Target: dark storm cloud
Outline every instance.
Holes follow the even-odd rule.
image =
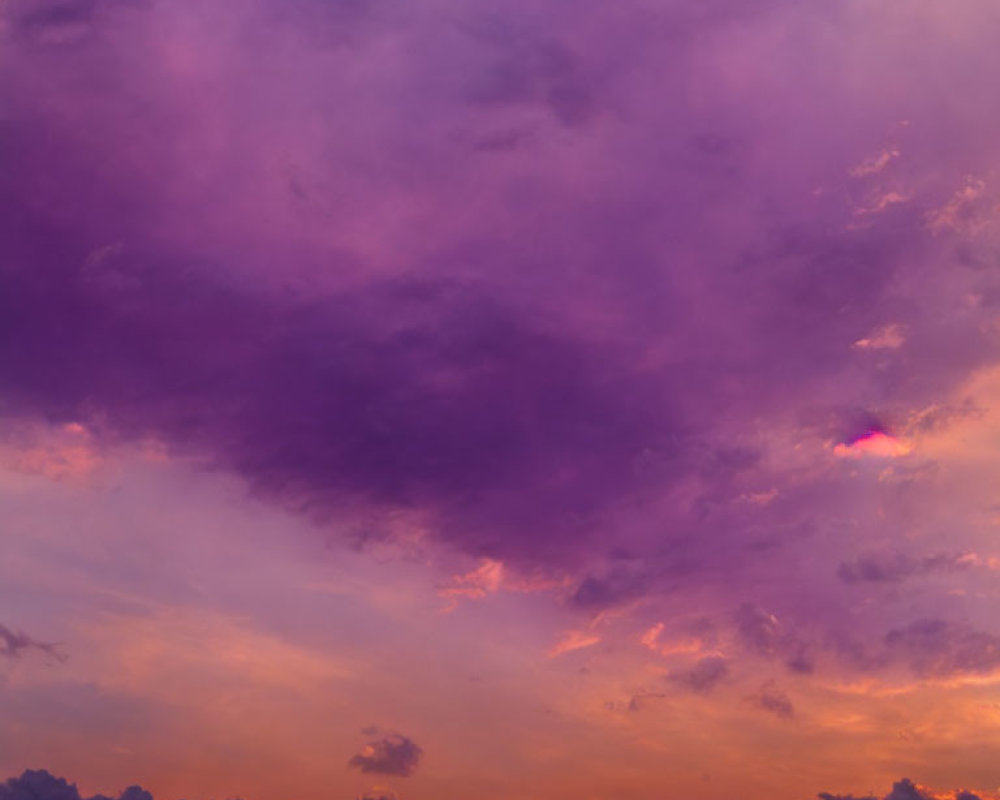
[[[939,95],[899,88],[921,43],[902,36],[887,57],[883,43],[860,38],[856,49],[830,46],[860,33],[836,8],[801,16],[790,2],[657,2],[619,13],[605,3],[509,3],[291,2],[160,4],[95,1],[4,5],[0,81],[5,100],[0,135],[10,167],[0,190],[0,411],[4,418],[86,423],[103,445],[155,437],[179,452],[243,476],[258,494],[325,522],[351,511],[372,522],[356,539],[378,538],[380,514],[411,511],[435,540],[470,553],[575,576],[571,605],[589,612],[681,587],[695,575],[716,581],[729,602],[753,596],[747,588],[825,516],[848,482],[821,462],[804,476],[774,460],[776,432],[821,447],[926,409],[996,355],[989,304],[943,312],[941,298],[989,297],[996,278],[954,256],[969,234],[959,217],[928,227],[970,173],[995,158],[996,147],[969,134],[982,111],[962,106],[942,119]],[[797,635],[750,618],[739,623],[746,648],[806,673],[813,663]],[[908,155],[885,169],[912,189],[905,202],[890,202],[880,175],[851,176],[889,137]],[[874,355],[853,345],[889,322],[908,332],[895,350]],[[960,48],[936,63],[937,85],[968,68],[970,55]],[[765,60],[741,30],[784,32]],[[789,587],[767,607],[787,618],[803,606]],[[635,567],[621,568],[608,542],[627,539]],[[864,92],[839,75],[869,75]],[[773,505],[749,501],[775,490]],[[872,570],[846,561],[849,576]],[[175,31],[195,37],[178,50]]]
[[[178,445],[215,441],[219,459],[245,473],[259,490],[320,514],[345,495],[359,495],[377,503],[440,509],[446,531],[462,527],[471,549],[502,555],[545,550],[588,531],[587,519],[612,496],[629,491],[634,459],[669,420],[669,400],[644,377],[598,368],[603,355],[533,326],[473,287],[402,283],[371,290],[314,308],[292,303],[266,305],[226,287],[204,284],[189,273],[174,274],[140,263],[115,275],[125,287],[109,291],[73,269],[87,254],[68,252],[53,257],[50,276],[19,276],[5,304],[0,362],[20,377],[7,396],[59,419],[78,418],[90,407],[105,411],[120,434],[157,434]],[[375,320],[393,320],[382,331],[371,327]],[[549,531],[545,539],[533,534],[539,524]]]
[[[390,734],[370,741],[362,750],[348,761],[349,765],[367,773],[402,776],[407,776],[415,771],[423,754],[423,750],[411,739],[400,734]]]

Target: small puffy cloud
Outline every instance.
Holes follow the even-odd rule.
[[[698,693],[706,693],[712,690],[729,675],[730,670],[728,661],[724,657],[718,656],[708,656],[699,660],[689,669],[671,672],[669,676],[670,680],[685,688]]]
[[[920,619],[902,628],[891,630],[885,637],[885,643],[890,650],[906,662],[917,674],[930,677],[947,677],[965,674],[985,674],[993,672],[1000,668],[1000,636],[971,628],[967,624],[938,619]]]
[[[920,558],[916,558],[900,553],[866,553],[853,560],[841,563],[837,570],[838,577],[843,581],[850,584],[865,583],[896,583],[911,577],[941,571],[967,569],[975,563],[974,558],[964,554],[937,554]]]
[[[403,776],[408,776],[416,769],[424,751],[411,738],[395,733],[373,739],[348,761],[349,766],[355,767],[366,773]]]
[[[773,681],[767,681],[751,699],[758,707],[776,716],[787,719],[794,717],[794,707],[787,694],[776,687]]]
[[[646,701],[656,699],[663,699],[666,695],[661,692],[655,692],[643,691],[636,694],[631,697],[627,706],[628,711],[632,712],[636,712],[640,710],[646,705]]]

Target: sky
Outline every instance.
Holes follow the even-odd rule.
[[[1000,262],[1000,4],[983,0],[1,0],[0,26],[0,800],[510,800],[996,800],[1000,795]]]

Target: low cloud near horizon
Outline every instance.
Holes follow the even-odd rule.
[[[0,787],[0,800],[154,800],[153,796],[138,786],[130,786],[114,799],[99,794],[89,798],[82,798],[75,784],[67,782],[64,778],[54,776],[45,770],[25,770],[19,777],[7,779]],[[940,800],[944,795],[917,786],[906,777],[894,784],[892,790],[881,800]],[[375,787],[358,796],[358,800],[397,800],[397,794],[388,788]],[[821,792],[816,796],[821,800],[880,800],[873,796],[840,795]],[[985,800],[978,795],[965,790],[956,790],[951,793],[955,800]]]

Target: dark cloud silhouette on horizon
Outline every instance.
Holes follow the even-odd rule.
[[[910,779],[904,778],[893,784],[892,790],[881,800],[933,800],[940,795],[922,791]],[[817,795],[822,800],[880,800],[877,797],[833,794],[824,792]],[[958,790],[954,792],[954,800],[982,800],[978,795],[964,790]]]
[[[98,794],[88,798],[82,798],[75,784],[67,782],[64,778],[56,777],[44,769],[36,770],[24,770],[20,777],[10,778],[0,785],[0,800],[153,800],[153,796],[137,785],[129,786],[116,798]],[[908,778],[904,778],[894,784],[891,791],[886,795],[881,800],[934,800],[938,795],[923,791]],[[374,787],[358,795],[358,800],[397,800],[396,793],[384,787]],[[821,800],[880,800],[873,795],[834,794],[821,791],[817,796]],[[967,790],[954,790],[954,800],[981,800],[980,796]]]
[[[82,798],[75,784],[69,783],[64,779],[53,775],[44,769],[38,770],[24,770],[19,777],[9,779],[0,786],[0,800],[153,800],[152,795],[137,785],[128,786],[116,799],[99,794],[88,798]]]

